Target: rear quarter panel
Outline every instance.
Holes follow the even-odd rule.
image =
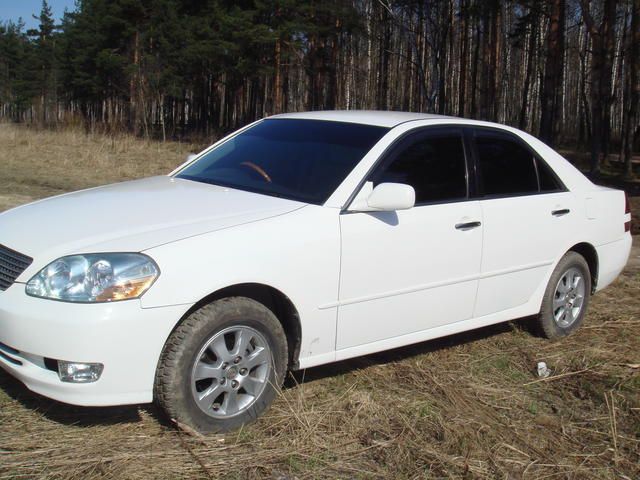
[[[598,257],[598,277],[596,290],[600,290],[611,284],[624,268],[628,260],[631,248],[632,241],[630,232],[625,232],[624,223],[630,221],[630,214],[625,214],[625,196],[623,191],[594,186],[594,188],[584,194],[585,214],[586,218],[585,227],[587,237],[596,249]]]
[[[592,190],[588,191],[583,194],[585,213],[587,221],[585,225],[586,230],[594,245],[597,246],[613,242],[621,239],[625,235],[624,226],[625,221],[630,220],[629,215],[624,213],[625,209],[625,196],[623,191],[603,187],[595,186]]]
[[[517,134],[533,147],[553,169],[574,196],[575,218],[575,234],[569,243],[589,243],[596,249],[598,260],[597,290],[601,290],[611,283],[622,271],[628,259],[631,247],[631,235],[624,232],[624,222],[630,220],[630,215],[625,213],[625,195],[622,191],[595,185],[576,168],[562,156],[536,138],[524,132],[507,128]]]

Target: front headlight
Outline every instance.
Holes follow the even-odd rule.
[[[52,262],[32,278],[26,285],[26,293],[31,296],[73,302],[106,302],[138,298],[151,286],[159,274],[159,269],[153,260],[146,255],[134,253],[105,253],[65,256]]]

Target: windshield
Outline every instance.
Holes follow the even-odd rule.
[[[356,165],[389,129],[381,127],[351,123],[294,119],[270,119],[259,123],[208,152],[195,162],[180,171],[176,177],[317,204],[324,203]]]

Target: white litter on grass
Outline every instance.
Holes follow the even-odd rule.
[[[550,373],[551,373],[545,362],[538,362],[537,367],[537,373],[540,378],[545,378],[549,377]]]

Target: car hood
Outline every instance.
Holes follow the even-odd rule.
[[[79,253],[124,251],[136,252],[192,236],[284,214],[303,207],[305,203],[181,179],[164,176],[126,182],[65,194],[18,207],[0,214],[0,244],[41,261],[51,261],[60,256]]]

